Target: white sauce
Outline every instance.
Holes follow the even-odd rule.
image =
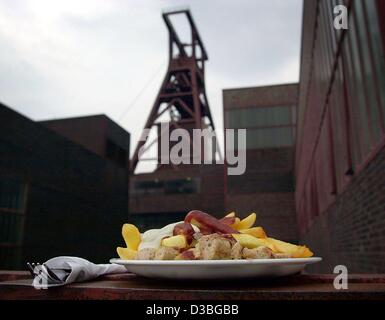
[[[156,249],[160,247],[161,241],[162,239],[166,237],[173,236],[173,232],[175,225],[179,224],[184,222],[182,221],[174,223],[166,225],[166,226],[160,229],[151,229],[141,234],[141,242],[139,245],[138,250],[141,250],[147,248],[154,248]],[[200,232],[199,228],[193,225],[192,226],[195,232]]]

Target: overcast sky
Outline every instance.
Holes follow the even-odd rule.
[[[216,126],[222,129],[222,89],[227,88],[294,82],[299,80],[299,66],[302,14],[302,0],[134,0],[0,0],[0,101],[34,120],[39,120],[102,113],[106,114],[131,133],[133,150],[155,98],[166,69],[168,56],[167,30],[161,17],[161,10],[189,6],[209,56],[206,71],[206,90]]]

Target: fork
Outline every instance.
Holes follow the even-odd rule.
[[[32,276],[33,277],[37,277],[40,284],[41,284],[44,279],[47,283],[48,282],[51,280],[51,282],[54,281],[48,274],[41,269],[40,264],[30,263],[28,261],[27,265],[28,269]]]
[[[32,276],[42,276],[43,274],[48,276],[48,279],[45,277],[47,280],[51,280],[53,282],[62,282],[62,280],[53,272],[51,268],[49,268],[46,264],[34,263],[29,263],[28,261],[27,265],[28,269],[30,272]]]

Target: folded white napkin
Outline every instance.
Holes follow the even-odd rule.
[[[56,286],[62,286],[71,283],[84,281],[96,278],[102,275],[118,273],[123,273],[127,271],[125,267],[117,264],[94,264],[87,260],[81,258],[68,256],[63,256],[59,257],[56,257],[49,260],[44,264],[50,268],[60,280],[61,281],[53,280],[43,266],[40,270],[40,274],[34,277],[32,285],[37,289],[44,289]]]

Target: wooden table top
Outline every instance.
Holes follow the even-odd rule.
[[[349,286],[347,290],[334,290],[333,282],[335,275],[297,275],[278,279],[217,282],[196,282],[164,281],[142,278],[129,273],[124,274],[104,276],[94,280],[46,290],[35,290],[31,285],[32,279],[28,272],[0,271],[0,299],[51,299],[55,300],[68,299],[82,300],[87,299],[125,299],[136,300],[140,299],[157,300],[257,300],[343,300],[347,299],[362,300],[385,300],[385,274],[376,275],[354,274],[349,276]]]

